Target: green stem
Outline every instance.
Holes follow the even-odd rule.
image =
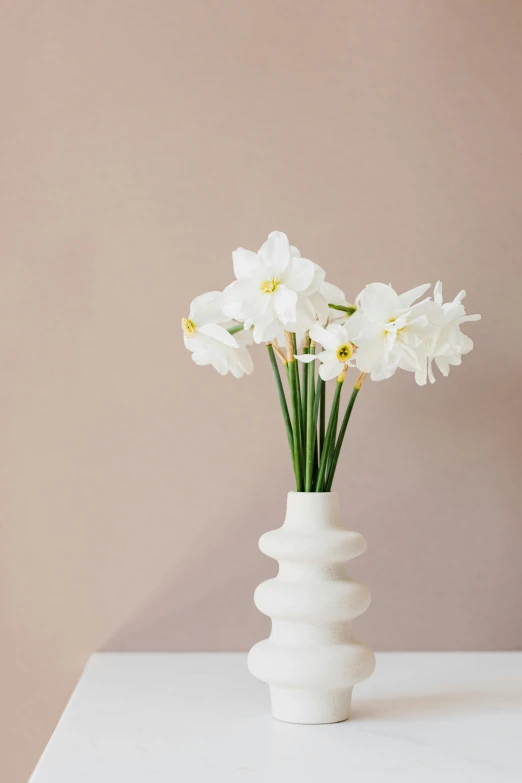
[[[304,439],[304,412],[302,402],[299,366],[296,362],[296,379],[298,400],[300,427],[301,448],[300,452],[301,458],[303,454],[305,446]],[[297,355],[297,345],[296,334],[292,332],[293,355]]]
[[[331,469],[336,443],[336,439],[340,402],[331,414],[334,418],[333,427],[333,435],[328,444],[327,465],[324,483],[324,491],[329,491],[328,486],[328,482],[330,477]]]
[[[275,379],[282,411],[283,417],[285,423],[291,454],[293,457],[293,434],[291,422],[281,377],[274,350],[272,345],[268,342],[267,347]]]
[[[354,404],[361,387],[364,377],[361,378],[361,376],[353,388],[351,396],[342,422],[337,441],[331,462],[326,485],[326,491],[331,491],[333,481],[337,464],[343,443],[343,441],[350,418]]]
[[[317,384],[315,391],[313,414],[313,430],[315,443],[314,454],[314,473],[313,482],[315,485],[318,470],[320,453],[319,452],[319,441],[317,433],[317,427],[320,404],[325,392],[325,383],[322,378],[318,375]]]
[[[328,426],[325,438],[324,445],[321,456],[315,492],[320,492],[324,491],[325,478],[332,439],[335,441],[336,430],[340,396],[344,379],[343,374],[337,379],[336,388],[332,404]]]
[[[315,392],[315,364],[305,365],[308,370],[307,377],[307,394],[306,417],[306,453],[305,480],[305,492],[311,492],[313,487],[313,481],[315,457],[316,433],[316,426],[314,426]],[[315,344],[311,342],[309,350],[309,354],[315,354]]]
[[[321,397],[320,402],[320,412],[319,435],[319,451],[322,456],[324,445],[325,436],[326,418],[326,389],[324,385],[323,385]]]
[[[293,451],[294,469],[296,480],[296,488],[299,493],[303,490],[301,461],[302,457],[301,440],[300,400],[298,386],[298,370],[296,360],[292,357],[288,362],[288,375],[290,384],[292,413],[293,417]]]
[[[318,375],[317,386],[315,391],[313,411],[313,426],[314,432],[316,432],[320,405],[321,399],[324,393],[325,381]]]
[[[309,365],[304,362],[302,372],[302,390],[301,407],[302,413],[303,439],[306,450],[307,434],[307,413],[308,391],[308,387]],[[303,350],[303,355],[309,354],[309,346],[305,343]],[[306,462],[306,455],[305,460]]]
[[[329,303],[329,308],[346,313],[349,316],[353,315],[357,308],[355,306],[351,305],[346,306],[333,304]]]
[[[244,324],[237,324],[227,329],[228,333],[232,335],[244,329]]]

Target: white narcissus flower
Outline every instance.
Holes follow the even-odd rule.
[[[309,293],[314,281],[315,265],[310,261],[292,253],[286,234],[282,232],[273,232],[257,253],[240,248],[233,253],[233,261],[236,280],[226,288],[223,294],[223,311],[229,317],[244,323],[246,329],[254,328],[254,339],[256,343],[267,342],[276,338],[281,326],[290,331],[307,330],[315,321],[315,311],[309,299]]]
[[[191,304],[188,318],[182,318],[181,322],[184,335],[184,343],[186,347],[192,354],[193,361],[200,366],[212,365],[220,374],[225,375],[230,372],[236,377],[251,373],[253,369],[253,363],[246,346],[252,343],[252,336],[250,332],[242,332],[234,336],[227,331],[227,327],[232,325],[221,309],[222,292],[212,291],[195,298]]]
[[[416,372],[416,380],[419,385],[424,385],[428,376],[431,383],[435,382],[432,366],[433,360],[444,376],[448,376],[450,367],[460,365],[462,361],[462,355],[469,353],[473,348],[473,342],[468,336],[461,332],[460,325],[466,322],[481,320],[481,314],[466,315],[462,301],[466,294],[463,289],[452,302],[443,303],[442,290],[442,283],[438,281],[434,289],[434,302],[440,309],[437,332],[426,343],[426,357],[422,364],[422,368]]]
[[[349,321],[344,326],[340,324],[330,324],[325,328],[316,323],[310,330],[310,338],[323,346],[324,350],[314,355],[310,354],[298,355],[294,357],[305,364],[319,359],[321,363],[319,373],[324,382],[338,377],[346,365],[353,366],[350,360],[354,352],[354,347],[352,343],[352,332],[349,327]]]
[[[370,374],[374,381],[390,378],[398,368],[414,372],[421,369],[425,353],[425,346],[429,338],[435,334],[438,327],[439,307],[433,302],[427,299],[417,304],[412,303],[429,289],[429,284],[419,286],[401,295],[397,294],[391,286],[380,283],[374,283],[367,286],[356,299],[357,310],[348,321],[351,331],[355,332],[353,341],[357,347],[355,362],[360,371]]]

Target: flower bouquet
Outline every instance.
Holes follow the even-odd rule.
[[[351,621],[368,607],[371,596],[365,587],[346,578],[343,563],[363,552],[367,543],[360,534],[344,530],[339,523],[338,496],[331,488],[353,407],[366,377],[379,382],[402,370],[412,373],[418,386],[435,382],[433,363],[445,377],[473,347],[471,339],[460,330],[463,323],[480,319],[480,315],[467,315],[462,302],[466,291],[461,291],[452,302],[443,303],[441,282],[435,285],[433,298],[424,297],[431,285],[425,283],[399,295],[389,284],[370,283],[349,303],[342,289],[326,281],[323,268],[302,256],[282,232],[272,232],[257,253],[240,248],[232,253],[235,280],[221,292],[210,292],[196,298],[182,322],[185,344],[197,365],[211,365],[220,373],[240,377],[253,371],[250,345],[265,343],[276,384],[294,472],[296,492],[289,492],[285,522],[282,527],[261,536],[260,550],[279,561],[279,576],[260,585],[254,595],[257,607],[272,618],[271,637],[253,647],[248,658],[251,673],[270,684],[273,715],[285,721],[304,723],[329,723],[348,718],[353,685],[371,674],[374,664],[372,651],[352,638]],[[350,367],[358,371],[339,426],[342,390]],[[329,381],[336,383],[328,416],[325,389]]]

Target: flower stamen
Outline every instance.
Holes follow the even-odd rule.
[[[280,282],[280,278],[272,278],[274,279],[266,280],[261,283],[261,291],[266,294],[271,294],[275,292]]]
[[[350,342],[342,345],[337,349],[336,354],[337,359],[341,362],[345,362],[349,360],[353,354],[353,346]]]
[[[196,333],[196,327],[193,321],[189,319],[183,317],[181,320],[182,329],[186,337],[190,338],[194,338]]]

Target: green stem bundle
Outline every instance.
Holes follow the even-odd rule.
[[[315,367],[313,363],[304,365],[307,372],[306,424],[306,446],[305,491],[310,493],[313,488],[314,471],[315,463],[316,435],[316,416],[314,419],[315,397]],[[310,354],[315,354],[315,343],[312,342],[308,348]]]
[[[337,419],[341,392],[344,381],[346,370],[345,369],[337,379],[335,391],[328,425],[322,450],[315,490],[316,492],[320,492],[324,491],[326,472],[328,466],[328,462],[331,452],[331,445],[335,440],[337,424]]]
[[[327,427],[325,383],[319,374],[316,381],[315,362],[305,363],[301,383],[296,358],[295,334],[285,332],[286,356],[275,341],[267,346],[277,388],[295,473],[296,488],[297,492],[330,492],[344,438],[354,404],[365,376],[362,372],[354,387],[337,436],[341,393],[347,370],[346,365],[337,379]],[[277,356],[286,368],[290,394],[290,407],[287,403]],[[315,343],[306,336],[303,353],[315,354]]]
[[[273,345],[267,342],[267,347],[273,371],[281,407],[291,453],[293,457],[293,434],[291,421],[280,373],[275,354]]]
[[[287,347],[287,358],[288,376],[290,388],[291,401],[293,425],[293,459],[296,482],[296,488],[298,492],[303,491],[302,467],[301,428],[301,406],[299,382],[299,374],[295,357],[294,340],[290,332],[285,332]]]
[[[331,491],[333,481],[337,464],[343,443],[344,438],[349,421],[355,401],[366,376],[367,375],[362,372],[353,388],[341,426],[331,461],[326,482],[326,491]]]
[[[321,456],[323,451],[325,438],[326,416],[326,389],[324,385],[323,386],[322,391],[320,399],[320,410],[319,433],[319,453]]]

